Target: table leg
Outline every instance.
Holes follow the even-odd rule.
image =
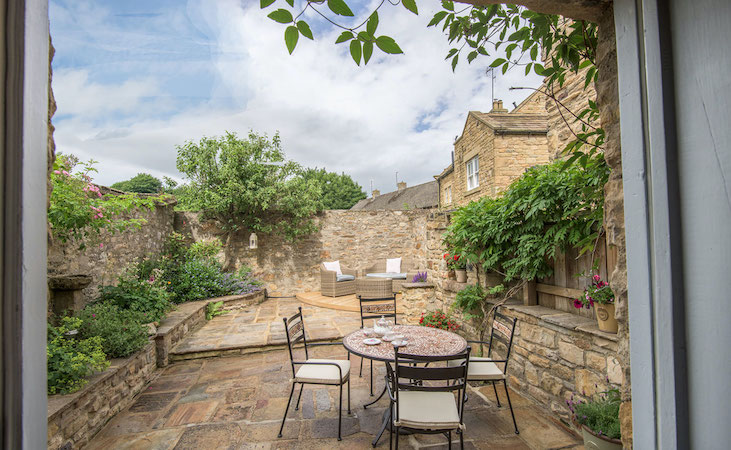
[[[391,421],[391,417],[390,408],[386,408],[383,415],[383,421],[380,429],[378,433],[372,442],[372,447],[376,447],[379,441],[383,434],[389,427]]]
[[[371,402],[368,403],[364,405],[364,409],[376,403],[383,397],[386,392],[386,386],[384,385],[383,389],[377,398]]]

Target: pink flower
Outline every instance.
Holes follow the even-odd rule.
[[[598,281],[597,282],[601,280],[599,279],[601,279],[599,275],[594,275],[593,277],[594,281]]]
[[[96,315],[94,314],[92,314],[92,318],[96,318]]]
[[[577,299],[575,299],[573,304],[575,308],[579,309],[583,307],[583,305],[581,301]]]
[[[69,172],[68,172],[65,170],[63,170],[62,173],[67,176],[69,176]]]
[[[100,242],[99,247],[101,250],[104,246],[104,244],[102,243],[101,244]]]
[[[54,173],[56,174],[60,174],[63,173],[59,170],[54,170]]]

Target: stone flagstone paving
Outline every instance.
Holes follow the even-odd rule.
[[[214,356],[218,353],[227,353],[233,350],[255,351],[261,347],[286,344],[282,317],[288,317],[296,313],[299,306],[303,306],[308,340],[315,341],[339,339],[360,327],[360,317],[358,313],[329,309],[306,305],[293,299],[270,299],[258,305],[239,310],[230,311],[226,314],[215,317],[198,330],[185,337],[171,352],[171,359],[177,360],[203,356],[207,357]]]
[[[337,442],[337,387],[306,386],[299,411],[290,410],[282,440],[276,437],[290,387],[291,370],[286,350],[277,350],[269,352],[177,362],[160,371],[161,375],[149,385],[131,406],[114,417],[88,445],[88,449],[367,449],[381,422],[382,414],[388,403],[385,399],[365,411],[362,405],[369,400],[367,369],[362,379],[358,377],[359,358],[353,356],[352,391],[352,417],[343,412],[343,442]],[[515,436],[508,407],[497,408],[492,386],[471,388],[465,414],[466,427],[465,448],[472,449],[553,449],[581,448],[579,439],[533,404],[513,391],[511,395],[521,433]],[[404,436],[400,446],[405,449],[427,448],[436,449],[446,448],[446,438],[439,435]],[[254,317],[248,324],[272,323],[271,316],[279,312],[292,313],[292,304],[282,303],[277,308],[267,307],[261,316],[251,313]],[[336,345],[314,348],[314,357],[345,358],[346,354],[342,347]],[[376,393],[383,385],[383,364],[376,364]],[[388,439],[382,439],[378,448],[388,448]]]

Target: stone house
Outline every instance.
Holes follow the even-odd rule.
[[[462,134],[454,141],[453,163],[435,178],[439,186],[439,206],[444,209],[456,208],[484,196],[494,196],[505,189],[528,168],[550,162],[553,153],[550,149],[548,138],[548,116],[543,95],[536,91],[510,112],[504,107],[501,100],[494,101],[492,110],[488,113],[469,111]]]
[[[437,181],[431,181],[410,187],[404,182],[398,182],[396,191],[380,194],[380,191],[374,189],[370,198],[363,199],[350,208],[352,210],[403,210],[426,209],[437,208],[439,205],[439,193]]]

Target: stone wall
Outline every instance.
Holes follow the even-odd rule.
[[[550,160],[547,137],[543,135],[531,135],[509,134],[496,136],[493,144],[495,156],[494,161],[494,175],[485,180],[489,183],[488,190],[495,195],[507,189],[511,183],[524,174],[526,169],[538,165],[548,164]]]
[[[135,397],[152,378],[157,367],[155,344],[151,341],[140,351],[125,359],[112,360],[112,365],[105,371],[93,377],[85,387],[73,394],[50,396],[48,402],[48,449],[66,449],[79,448],[85,444],[117,413],[131,404]]]
[[[77,242],[62,242],[55,239],[48,248],[48,276],[91,275],[92,281],[83,291],[84,303],[88,302],[97,297],[99,285],[114,284],[117,278],[130,264],[147,255],[161,250],[166,236],[173,231],[173,223],[174,217],[173,204],[160,204],[152,210],[141,210],[134,215],[147,221],[138,229],[130,229],[121,233],[113,234],[103,231],[97,240],[85,242],[86,248],[81,250]],[[49,309],[53,306],[49,304]]]
[[[320,231],[293,243],[276,236],[258,235],[258,248],[252,251],[248,246],[249,231],[241,231],[229,238],[220,232],[214,223],[201,221],[196,213],[178,213],[176,219],[176,230],[192,237],[195,241],[219,239],[226,244],[220,258],[237,268],[247,264],[265,284],[270,296],[290,296],[303,291],[320,291],[320,263],[324,261],[340,260],[341,266],[351,269],[364,269],[380,259],[396,257],[409,258],[419,267],[424,267],[426,260],[426,237],[427,219],[431,213],[422,210],[404,211],[392,211],[388,210],[368,211],[331,210],[325,211],[316,217]]]
[[[495,151],[494,147],[495,137],[494,132],[489,126],[477,119],[471,112],[467,118],[463,133],[454,145],[454,168],[452,178],[452,207],[462,206],[480,197],[487,195],[495,195],[492,188],[495,168]],[[479,168],[479,186],[467,191],[467,178],[466,163],[475,156],[478,156]]]

